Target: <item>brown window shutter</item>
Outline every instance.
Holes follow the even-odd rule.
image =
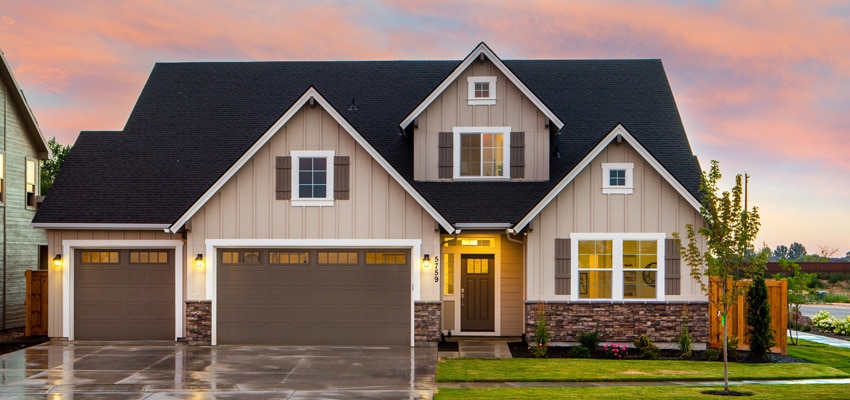
[[[665,246],[665,295],[681,295],[681,257],[679,249],[680,243],[678,239],[666,239]]]
[[[276,159],[276,200],[287,200],[291,199],[291,156],[278,156]]]
[[[510,132],[510,174],[511,178],[524,178],[524,161],[525,155],[524,132]]]
[[[349,183],[350,179],[349,166],[349,156],[334,156],[334,198],[340,200],[349,200]]]
[[[439,132],[438,143],[439,148],[438,151],[438,177],[442,179],[451,179],[453,176],[453,132]]]
[[[555,295],[567,295],[571,294],[571,239],[563,239],[555,238]]]

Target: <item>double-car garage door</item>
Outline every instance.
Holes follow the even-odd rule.
[[[411,331],[411,298],[409,252],[405,250],[346,249],[219,249],[217,256],[217,343],[222,344],[366,345],[409,344]]]

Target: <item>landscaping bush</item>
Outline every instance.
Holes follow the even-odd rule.
[[[720,359],[721,357],[721,351],[720,349],[710,348],[712,349],[708,349],[702,353],[701,359],[705,361],[716,361]]]
[[[812,317],[812,322],[815,328],[823,332],[832,333],[843,335],[850,335],[850,316],[842,320],[840,320],[834,317],[830,316],[829,312],[821,310]]]
[[[850,297],[842,294],[836,293],[831,293],[827,292],[822,300],[826,303],[850,303]]]
[[[824,289],[828,288],[828,285],[819,279],[813,279],[806,285],[811,289]]]
[[[549,334],[545,318],[545,313],[542,305],[538,305],[538,314],[537,325],[535,334],[536,346],[529,348],[534,357],[541,358],[547,354],[548,350],[548,346]]]
[[[584,347],[590,351],[594,351],[598,347],[602,340],[602,334],[597,328],[592,331],[584,332],[579,333],[578,338],[579,343]]]
[[[692,346],[693,344],[692,339],[690,336],[687,321],[687,316],[685,316],[683,320],[683,326],[682,331],[679,336],[677,342],[681,357],[690,357],[692,353]]]
[[[754,278],[747,295],[747,314],[746,316],[748,327],[750,355],[754,361],[764,361],[770,352],[770,348],[775,344],[773,331],[771,325],[770,305],[768,301],[768,293],[766,284],[762,276],[758,276]]]
[[[727,340],[727,357],[729,361],[738,361],[738,350],[739,338],[734,336],[730,336]]]
[[[660,353],[660,349],[652,343],[651,339],[647,335],[643,334],[634,339],[633,343],[638,350],[641,358],[648,360],[653,360],[658,359]]]
[[[833,284],[833,285],[839,282],[850,280],[850,274],[844,273],[830,273],[825,275],[822,279],[826,279],[827,280],[829,284]]]
[[[604,354],[605,358],[616,359],[621,359],[625,358],[627,354],[627,350],[626,346],[615,344],[606,344],[602,346],[603,356]]]
[[[569,357],[572,358],[589,358],[591,353],[590,350],[583,346],[575,346],[570,350]]]

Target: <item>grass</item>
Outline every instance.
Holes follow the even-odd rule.
[[[713,399],[719,397],[702,394],[703,391],[723,389],[722,385],[715,387],[646,386],[556,388],[548,387],[517,388],[479,389],[439,389],[433,399],[437,400],[470,399],[543,399],[607,399],[642,398],[679,400],[686,399]],[[731,390],[747,392],[754,394],[749,399],[798,399],[803,397],[821,400],[846,399],[848,394],[846,385],[830,385],[819,384],[815,385],[752,385],[732,386]]]
[[[788,354],[792,356],[811,361],[823,365],[829,366],[844,372],[850,374],[850,349],[826,345],[800,339],[799,344],[795,346],[790,344],[788,346]]]

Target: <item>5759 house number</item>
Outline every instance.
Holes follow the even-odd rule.
[[[435,256],[434,259],[434,280],[435,282],[439,282],[440,277],[439,266],[439,256]]]

